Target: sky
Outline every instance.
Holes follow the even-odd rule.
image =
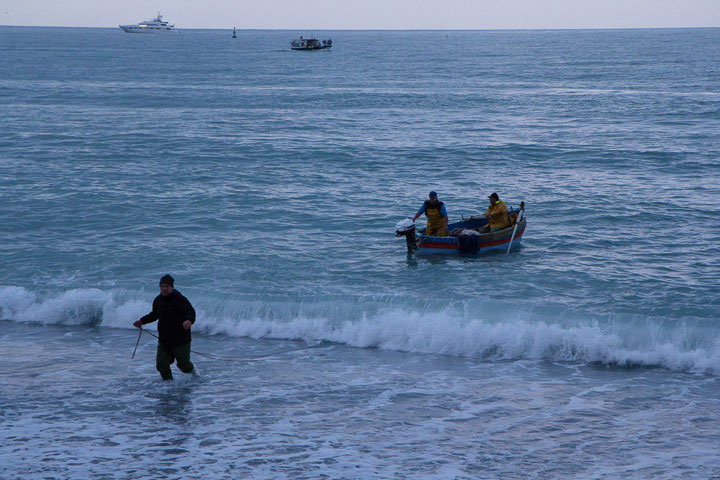
[[[299,29],[432,29],[523,29],[720,27],[720,0],[364,0],[360,1],[338,0],[314,1],[298,0],[0,0],[0,25],[74,26],[79,27],[115,27],[120,24],[131,24],[153,17],[159,9],[167,20],[180,28]]]

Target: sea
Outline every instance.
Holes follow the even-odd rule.
[[[210,478],[375,479],[517,479],[720,478],[720,29],[473,31],[270,31],[182,30],[176,35],[130,35],[118,29],[0,27],[0,464],[0,479]],[[524,202],[528,225],[519,250],[479,256],[409,256],[394,224],[415,214],[432,189],[445,204],[451,221],[483,212],[493,191],[511,207]],[[191,343],[198,376],[175,372],[174,382],[163,382],[155,369],[155,324],[143,335],[131,324],[149,311],[164,273],[198,310]],[[291,52],[289,41],[302,35],[334,40],[331,50]]]

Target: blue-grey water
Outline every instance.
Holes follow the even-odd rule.
[[[334,41],[332,50],[292,53],[288,43],[299,32],[243,31],[232,41],[229,31],[186,31],[170,36],[128,35],[120,29],[0,28],[0,219],[0,478],[709,478],[720,473],[720,383],[720,29],[573,31],[384,32],[315,32]],[[394,233],[395,222],[414,214],[430,190],[437,190],[452,219],[482,212],[494,190],[511,206],[526,201],[528,225],[520,251],[483,257],[409,258]],[[154,338],[144,336],[134,360],[129,359],[137,337],[131,323],[149,310],[161,274],[170,273],[198,311],[193,350],[234,358],[222,361],[194,355],[200,375],[163,384],[154,368]]]

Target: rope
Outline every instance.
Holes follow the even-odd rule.
[[[358,263],[365,262],[397,251],[402,250],[407,248],[406,244],[405,246],[399,247],[382,253],[377,255],[362,259],[350,262],[349,261],[349,265],[354,265]],[[463,219],[455,219],[451,222],[465,221],[469,219],[461,218]]]
[[[327,347],[312,346],[305,347],[277,352],[263,355],[251,356],[231,356],[203,353],[191,349],[191,353],[203,357],[215,360],[244,362],[257,360],[288,353],[319,348],[325,348]],[[132,358],[134,358],[136,350],[140,340],[140,336],[144,332],[157,339],[159,339],[159,337],[151,332],[140,328],[138,338]]]
[[[404,249],[408,248],[404,245],[404,246],[390,250],[374,256],[354,261],[348,263],[351,265],[371,260],[391,253]]]
[[[143,330],[144,329],[140,328],[137,341],[134,349],[132,355],[131,359],[134,359],[135,354],[138,347]]]
[[[349,262],[350,265],[354,265],[358,263],[364,262],[395,252],[406,248],[406,246],[396,248],[380,254],[351,262]],[[469,218],[465,218],[463,214],[460,219],[454,219],[448,222],[449,223],[453,222],[478,220],[484,218],[492,218],[492,215],[484,216],[484,214],[477,214],[479,215],[470,216]],[[523,209],[523,207],[520,208]]]

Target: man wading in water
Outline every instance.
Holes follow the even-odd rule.
[[[164,380],[172,380],[173,378],[170,366],[176,359],[178,368],[185,373],[194,373],[194,367],[190,360],[191,328],[195,321],[196,313],[189,301],[178,291],[174,289],[174,279],[169,275],[165,275],[160,280],[160,294],[154,299],[151,312],[133,323],[135,327],[139,328],[158,319],[158,336],[159,340],[156,358],[156,367]]]

